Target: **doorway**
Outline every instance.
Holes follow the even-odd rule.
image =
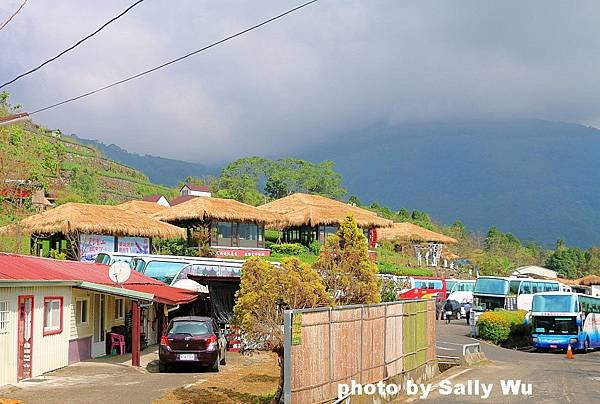
[[[91,357],[98,357],[106,354],[106,343],[105,339],[106,335],[106,320],[105,322],[106,314],[106,297],[102,294],[94,294],[93,315],[93,332],[91,352]]]
[[[19,311],[18,320],[18,373],[17,377],[19,381],[23,379],[27,379],[32,377],[32,355],[33,335],[32,331],[33,325],[33,296],[18,296],[18,307]]]

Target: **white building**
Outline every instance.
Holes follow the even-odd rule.
[[[529,276],[536,277],[553,278],[557,278],[557,272],[549,269],[537,266],[524,266],[516,269],[513,273],[514,276]]]
[[[167,207],[171,207],[170,206],[169,202],[164,195],[151,195],[146,197],[145,198],[144,196],[143,201],[156,203],[156,204]]]
[[[196,196],[211,197],[212,195],[209,186],[205,185],[184,184],[180,190],[180,196]]]

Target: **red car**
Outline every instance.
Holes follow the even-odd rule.
[[[190,316],[186,317],[177,317],[170,321],[167,331],[167,335],[162,336],[159,349],[159,371],[163,372],[167,371],[168,366],[181,363],[191,363],[210,366],[212,371],[218,372],[220,365],[226,365],[226,341],[215,321],[209,317],[203,317]]]

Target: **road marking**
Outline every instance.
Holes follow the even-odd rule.
[[[454,351],[456,350],[452,348],[448,348],[436,346],[437,349],[450,351]]]

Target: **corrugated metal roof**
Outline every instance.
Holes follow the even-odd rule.
[[[109,286],[115,286],[108,276],[108,266],[94,263],[85,263],[74,261],[59,260],[5,253],[0,253],[0,280],[31,281],[80,281]],[[121,287],[126,289],[154,295],[154,301],[169,304],[181,304],[190,302],[196,299],[198,295],[194,292],[171,287],[157,280],[132,271],[131,276]]]

